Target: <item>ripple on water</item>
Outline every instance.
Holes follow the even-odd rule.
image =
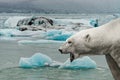
[[[0,80],[114,80],[111,74],[109,69],[88,69],[74,70],[66,69],[62,69],[47,67],[43,67],[31,69],[27,69],[19,68],[15,67],[17,68],[9,68],[0,70]]]

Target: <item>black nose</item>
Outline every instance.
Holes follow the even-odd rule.
[[[62,53],[62,51],[63,50],[59,49],[58,50]]]

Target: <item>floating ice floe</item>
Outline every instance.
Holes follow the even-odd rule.
[[[25,31],[23,32],[16,29],[0,29],[0,36],[9,37],[28,37],[42,33],[42,31]]]
[[[15,29],[0,29],[0,36],[12,37],[14,33],[18,33],[19,31]]]
[[[50,40],[21,40],[17,42],[20,44],[47,44],[60,43],[64,43],[64,41],[60,41]]]
[[[38,35],[33,35],[32,37],[41,39],[52,40],[60,41],[64,41],[74,34],[76,33],[72,31],[69,32],[67,31],[58,30],[52,29],[54,30],[50,30],[46,32],[44,32]]]
[[[20,67],[27,68],[32,68],[37,67],[48,66],[52,63],[52,59],[46,55],[45,55],[41,53],[37,53],[32,56],[33,57],[27,58],[22,58],[24,57],[20,58],[19,65]]]
[[[64,41],[72,35],[75,33],[73,32],[67,32],[59,30],[50,30],[46,32],[42,31],[27,31],[29,30],[25,31],[20,31],[16,29],[0,29],[0,36],[3,37],[31,37],[35,38],[36,37],[38,39],[52,40],[60,41]]]
[[[95,62],[96,61],[94,61],[90,58],[87,56],[84,57],[76,59],[72,62],[70,62],[70,59],[69,59],[62,64],[59,68],[72,69],[83,69],[96,68],[97,66]]]
[[[64,41],[75,33],[71,32],[66,32],[58,30],[51,30],[47,32],[46,33],[45,37],[46,35],[46,39],[51,40]]]
[[[19,67],[26,68],[30,68],[43,67],[47,66],[51,67],[55,67],[69,69],[85,69],[94,68],[92,69],[96,68],[97,65],[96,65],[95,61],[94,61],[88,57],[87,56],[82,58],[79,58],[75,60],[72,62],[69,61],[71,60],[68,60],[63,63],[57,61],[53,61],[50,57],[44,54],[40,53],[37,53],[32,56],[33,57],[27,58],[23,58],[25,57],[20,58],[19,65]]]
[[[66,26],[78,24],[79,23],[81,25],[87,26],[91,26],[92,27],[94,25],[91,25],[89,20],[81,19],[53,19],[54,24],[57,25],[66,25]]]

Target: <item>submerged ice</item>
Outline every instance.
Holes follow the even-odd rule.
[[[96,63],[94,62],[96,61],[94,61],[90,58],[86,56],[82,58],[79,58],[75,60],[72,62],[71,63],[69,59],[63,63],[56,61],[53,60],[48,56],[44,54],[40,53],[37,53],[32,56],[33,57],[27,58],[23,58],[25,57],[20,58],[19,65],[20,67],[24,68],[28,68],[43,67],[47,66],[54,67],[62,68],[69,69],[86,69],[93,68],[93,69],[97,67]]]

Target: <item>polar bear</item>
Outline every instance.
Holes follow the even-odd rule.
[[[84,30],[83,30],[79,32],[67,39],[65,43],[64,44],[60,46],[59,51],[64,54],[70,53],[70,58],[71,62],[75,59],[79,57],[81,56],[79,55],[105,55],[106,57],[106,59],[113,75],[115,79],[116,80],[120,80],[120,19],[115,19],[117,20],[113,20],[109,22],[108,23],[98,27],[90,29]]]

